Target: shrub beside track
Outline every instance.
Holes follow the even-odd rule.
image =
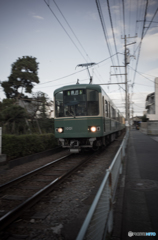
[[[55,135],[51,133],[49,134],[44,134],[38,135],[38,134],[18,135],[3,135],[2,140],[2,152],[7,155],[7,160],[11,160],[17,158],[30,155],[36,153],[40,152],[53,148],[57,145],[57,142],[54,136]]]

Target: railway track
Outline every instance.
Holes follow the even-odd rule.
[[[81,166],[91,158],[91,153],[89,157],[85,156],[80,158],[75,159],[75,155],[69,154],[65,156],[55,160],[47,164],[8,182],[0,186],[0,211],[1,215],[0,222],[0,231],[7,227],[11,223],[17,219],[22,213],[39,201],[43,196],[47,194],[67,177],[69,176]]]
[[[2,227],[0,222],[1,231],[0,232],[0,239],[33,239],[37,240],[50,239],[59,239],[65,237],[65,239],[76,239],[77,234],[81,226],[80,226],[92,202],[96,192],[104,176],[106,171],[114,157],[119,147],[123,137],[123,135],[117,139],[103,151],[98,151],[92,154],[88,153],[72,155],[73,159],[69,165],[70,157],[56,164],[56,170],[54,178],[58,178],[57,172],[64,174],[64,170],[69,167],[69,169],[75,167],[73,163],[88,160],[78,168],[77,167],[75,173],[70,173],[67,178],[63,178],[62,183],[56,182],[53,188],[53,190],[40,197],[40,201],[33,203],[32,207],[26,207],[26,210],[21,211],[17,217],[13,214],[16,220],[11,220],[10,224]],[[7,195],[20,194],[27,199],[26,200],[41,189],[48,184],[48,180],[53,173],[49,166],[48,170],[40,173],[41,175],[36,174],[30,178],[18,183],[11,187],[8,187],[0,193],[0,214],[1,220],[9,211],[13,210],[10,204],[13,201],[9,200],[6,201],[7,208],[3,208],[2,202],[5,201],[3,197]],[[22,168],[16,167],[18,168],[7,172],[6,177],[2,179],[1,184],[8,180],[9,181],[14,176],[18,176],[18,171]],[[25,166],[30,171],[35,168],[36,164],[29,166]],[[61,227],[61,232],[56,233],[56,228]],[[26,173],[26,169],[22,166],[23,173]],[[48,160],[44,159],[43,163],[48,163]],[[20,199],[17,205],[20,205]],[[15,192],[17,187],[18,193]],[[58,156],[63,157],[63,154]],[[42,164],[38,164],[39,167]],[[36,192],[32,192],[36,189]]]

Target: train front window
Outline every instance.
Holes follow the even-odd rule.
[[[56,117],[64,117],[64,113],[63,102],[63,92],[60,92],[56,94],[55,97],[55,109]]]
[[[55,105],[56,117],[67,117],[86,116],[91,116],[98,115],[99,113],[99,94],[97,91],[88,89],[75,89],[73,90],[68,90],[61,92],[60,92],[55,95]]]
[[[64,115],[65,117],[76,116],[85,116],[86,114],[86,90],[84,89],[77,89],[73,90],[64,91]]]
[[[90,116],[94,116],[99,114],[99,95],[97,91],[88,89],[87,92],[87,115]]]

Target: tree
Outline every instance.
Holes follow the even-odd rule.
[[[25,119],[27,117],[28,117],[26,112],[25,109],[19,106],[15,105],[15,101],[14,101],[11,99],[4,99],[3,102],[0,102],[0,124],[2,125],[4,133],[15,133],[24,132],[24,128],[26,128]]]
[[[39,79],[37,75],[38,65],[39,63],[36,62],[36,58],[31,57],[27,56],[23,56],[22,58],[18,58],[18,60],[12,64],[12,67],[11,74],[8,78],[8,81],[3,81],[1,85],[3,87],[7,98],[13,98],[15,99],[27,97],[23,95],[23,91],[24,89],[26,93],[31,93],[34,85],[34,83],[39,83]],[[20,93],[19,91],[20,89]]]
[[[41,103],[38,109],[38,117],[41,118],[45,119],[49,117],[49,107],[52,105],[49,97],[47,94],[39,91],[39,92],[36,93],[37,95],[36,99],[40,102],[41,102]]]

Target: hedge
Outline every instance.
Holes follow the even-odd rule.
[[[51,149],[57,145],[57,142],[55,138],[54,134],[50,133],[51,134],[45,134],[37,135],[39,134],[17,135],[3,135],[2,138],[2,153],[7,155],[7,159],[9,160],[29,155],[43,151],[50,149]]]

